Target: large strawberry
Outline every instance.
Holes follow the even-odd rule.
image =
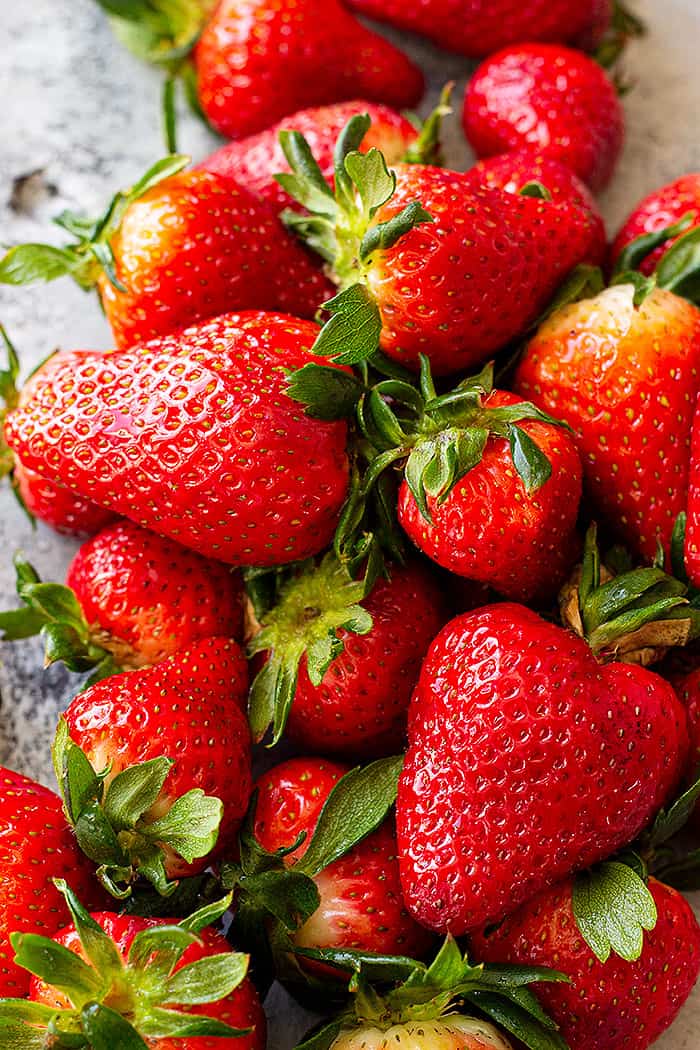
[[[658,234],[688,218],[686,229],[700,225],[700,173],[692,173],[681,177],[651,193],[638,204],[622,225],[613,243],[611,250],[612,263],[616,263],[623,251],[640,238]],[[647,243],[645,251],[643,243],[637,267],[645,274],[651,274],[657,266],[663,255],[680,234],[680,230],[658,240],[655,236]]]
[[[624,114],[612,82],[596,61],[581,53],[559,45],[516,44],[493,55],[480,66],[469,83],[465,97],[463,119],[465,134],[479,158],[523,148],[538,150],[566,164],[595,191],[603,188],[612,176],[624,141]]]
[[[54,746],[54,761],[67,812],[81,848],[101,866],[98,873],[106,887],[119,896],[129,893],[136,875],[144,876],[163,894],[173,889],[168,880],[204,869],[215,847],[218,854],[230,847],[245,813],[251,788],[250,737],[243,710],[248,675],[243,654],[233,640],[214,638],[194,644],[152,668],[112,676],[92,686],[74,699],[61,719]]]
[[[678,892],[653,879],[648,883],[656,918],[655,927],[644,935],[644,945],[637,959],[629,961],[613,953],[601,962],[582,937],[575,918],[576,890],[570,880],[542,891],[495,929],[471,940],[477,957],[486,961],[529,966],[554,966],[572,982],[536,986],[536,995],[558,1024],[570,1050],[646,1050],[667,1029],[690,994],[700,971],[700,928],[688,903]],[[629,919],[629,908],[612,918],[622,928]]]
[[[698,621],[683,598],[686,589],[657,569],[648,569],[601,584],[597,551],[589,543],[576,602],[578,626],[589,642],[516,604],[493,605],[455,618],[437,637],[426,658],[409,715],[409,747],[399,788],[397,818],[403,892],[411,912],[428,927],[458,935],[498,920],[546,886],[605,857],[633,840],[663,803],[680,778],[686,760],[688,728],[685,713],[668,682],[644,668],[620,662],[638,649],[640,659],[648,659],[654,620],[670,621],[683,637]]]
[[[420,353],[426,354],[436,375],[455,372],[480,362],[528,329],[563,278],[577,262],[589,261],[599,253],[599,224],[590,211],[567,199],[550,199],[543,187],[529,185],[518,195],[476,186],[468,175],[423,165],[399,165],[390,173],[380,152],[358,153],[368,122],[355,116],[344,131],[337,152],[334,195],[301,134],[282,131],[282,145],[293,173],[277,176],[282,187],[309,210],[310,215],[287,213],[284,220],[329,262],[341,293],[327,305],[333,316],[316,348],[319,352],[344,351],[347,362],[371,355],[379,343],[388,356],[417,370]]]
[[[447,618],[439,586],[427,571],[417,563],[387,565],[387,575],[376,580],[355,580],[331,553],[318,567],[308,567],[284,583],[277,604],[262,616],[260,633],[251,641],[251,652],[262,654],[265,663],[251,686],[250,718],[254,739],[261,739],[272,723],[274,743],[285,730],[300,749],[314,753],[375,757],[402,749],[406,712],[425,651]]]
[[[42,583],[33,568],[20,556],[15,559],[18,593],[26,608],[0,614],[0,630],[5,641],[41,633],[47,642],[46,663],[61,659],[73,670],[82,671],[96,666],[99,678],[116,670],[150,666],[201,639],[224,635],[241,639],[243,614],[241,579],[224,565],[202,556],[124,519],[104,529],[79,549],[68,569],[65,585]]]
[[[0,1005],[0,1028],[15,1046],[89,1046],[94,1050],[146,1050],[207,1050],[215,1046],[227,1050],[265,1050],[265,1018],[258,998],[246,974],[249,958],[233,951],[224,937],[209,926],[230,905],[230,897],[201,909],[179,923],[101,912],[91,915],[64,882],[59,882],[74,922],[50,939],[17,933],[12,938],[18,964],[34,976],[28,1001],[4,1000]]]
[[[0,995],[5,996],[25,996],[29,989],[29,975],[14,964],[9,939],[10,932],[52,935],[65,923],[66,915],[63,900],[51,880],[55,877],[69,877],[83,898],[93,906],[99,906],[105,898],[94,877],[94,867],[82,854],[62,811],[61,801],[56,794],[29,778],[5,768],[0,769]]]
[[[348,487],[345,422],[313,422],[286,393],[285,369],[297,369],[306,364],[318,327],[284,315],[251,312],[220,317],[176,335],[106,355],[88,351],[59,352],[34,376],[30,394],[6,420],[6,438],[23,463],[43,476],[210,557],[236,564],[278,564],[304,558],[321,550],[331,539]]]
[[[83,289],[97,288],[117,346],[126,347],[143,340],[168,333],[234,309],[280,310],[311,319],[330,286],[312,259],[286,233],[268,207],[229,178],[202,171],[182,172],[189,158],[172,156],[156,164],[134,187],[116,195],[103,217],[93,223],[80,216],[60,216],[60,223],[76,240],[60,249],[48,245],[28,244],[12,248],[0,263],[0,283],[21,284],[71,275]]]

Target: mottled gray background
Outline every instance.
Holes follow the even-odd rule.
[[[0,241],[9,243],[50,238],[49,218],[64,208],[98,210],[115,188],[128,185],[162,153],[157,101],[158,77],[124,52],[112,38],[105,22],[92,0],[0,0],[0,131]],[[650,25],[650,36],[633,47],[626,65],[636,87],[625,100],[629,129],[628,143],[614,184],[602,201],[611,232],[641,195],[684,172],[700,169],[700,67],[700,3],[696,0],[637,0],[636,9]],[[2,647],[0,670],[0,761],[51,784],[52,778],[48,751],[57,715],[71,696],[76,682],[58,667],[41,674],[41,645],[29,643]],[[17,344],[26,372],[56,347],[110,347],[109,331],[94,300],[64,280],[53,285],[18,290],[0,289],[0,318]],[[35,563],[46,578],[60,580],[75,546],[40,525],[34,533],[6,490],[0,494],[0,608],[14,604],[11,554],[20,547]],[[458,104],[468,66],[463,59],[443,54],[413,39],[402,41],[429,74],[432,89],[424,109],[429,110],[443,81],[456,78]],[[700,988],[671,1031],[656,1044],[656,1050],[697,1050],[700,1045]],[[279,995],[272,1004],[272,1041],[281,1047],[291,1046],[304,1023],[303,1015]],[[199,159],[215,145],[217,140],[186,115],[181,125],[180,148]],[[466,168],[471,160],[456,115],[449,123],[448,159],[456,168]],[[17,181],[36,171],[31,192],[16,193]]]

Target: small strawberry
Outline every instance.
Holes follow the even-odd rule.
[[[348,487],[345,422],[314,422],[286,394],[285,369],[298,369],[310,360],[309,349],[319,331],[316,325],[283,315],[252,312],[224,316],[177,334],[107,355],[89,351],[58,352],[33,378],[30,394],[6,420],[6,439],[28,468],[211,558],[234,564],[276,565],[310,556],[324,548],[332,537]]]
[[[694,986],[700,971],[700,928],[687,901],[677,892],[652,878],[649,889],[657,918],[654,928],[644,935],[644,947],[636,960],[629,961],[612,954],[601,962],[580,934],[575,917],[576,889],[570,880],[542,891],[494,930],[474,937],[472,943],[476,957],[487,961],[525,966],[554,966],[572,982],[536,986],[535,994],[557,1023],[570,1050],[646,1050],[670,1026]],[[615,916],[618,926],[624,927],[630,911]]]
[[[93,906],[99,906],[105,897],[94,877],[94,867],[82,854],[62,811],[61,801],[55,793],[19,773],[0,767],[0,951],[0,996],[25,996],[29,989],[30,976],[14,963],[8,937],[11,932],[52,935],[65,923],[66,915],[62,898],[52,882],[53,877],[70,877],[82,897]]]
[[[18,593],[27,608],[0,614],[0,629],[3,640],[21,639],[40,632],[47,642],[46,663],[61,659],[73,670],[82,671],[97,666],[97,678],[118,670],[151,666],[195,642],[214,636],[229,636],[240,639],[243,625],[242,582],[226,567],[123,519],[103,530],[79,549],[68,569],[65,585],[42,583],[33,568],[20,556],[15,559]]]
[[[195,644],[151,668],[113,676],[80,693],[70,704],[60,722],[54,746],[54,761],[67,812],[82,850],[100,865],[98,874],[106,887],[117,896],[127,895],[137,874],[146,877],[161,894],[173,890],[168,880],[205,869],[216,846],[216,855],[231,846],[246,809],[251,788],[250,737],[243,711],[248,675],[242,652],[233,640],[213,638]]]
[[[151,1048],[157,1050],[207,1050],[214,1046],[232,1050],[265,1050],[265,1019],[259,1000],[246,974],[248,957],[232,951],[224,936],[207,926],[220,917],[230,902],[230,897],[201,909],[179,923],[101,912],[91,915],[64,882],[56,880],[73,916],[73,923],[50,938],[14,934],[12,938],[18,964],[34,975],[28,1001],[4,1000],[0,1005],[0,1025],[16,1046],[89,1046],[95,1050]]]
[[[516,44],[493,55],[480,66],[469,83],[465,97],[463,119],[465,135],[478,156],[482,157],[525,148],[537,150],[566,164],[594,191],[602,189],[612,177],[624,140],[624,114],[612,82],[596,61],[581,53],[559,45]]]
[[[318,567],[306,568],[283,585],[277,605],[263,615],[260,632],[251,642],[251,653],[261,654],[266,661],[252,685],[249,712],[254,739],[261,740],[271,723],[275,744],[285,730],[299,749],[319,753],[376,757],[401,750],[404,741],[406,711],[427,648],[446,619],[439,587],[424,568],[416,563],[388,565],[387,576],[373,581],[355,580],[331,553]]]
[[[271,211],[245,188],[224,177],[201,171],[182,171],[189,158],[174,155],[157,163],[128,191],[118,193],[97,223],[66,213],[57,222],[76,239],[61,249],[47,245],[27,244],[12,248],[0,262],[0,282],[17,285],[69,275],[84,289],[96,287],[117,346],[123,347],[177,330],[234,309],[280,310],[311,319],[331,287],[311,258],[289,237]]]
[[[616,264],[623,251],[640,238],[661,233],[688,217],[689,221],[685,227],[696,229],[700,224],[700,173],[693,173],[680,178],[654,191],[640,202],[624,222],[613,243],[611,250],[611,261]],[[654,237],[637,264],[642,273],[648,275],[652,273],[665,253],[680,235],[680,230],[657,243]]]
[[[656,569],[640,570],[602,584],[597,551],[589,536],[579,588],[568,616],[586,640],[515,604],[492,605],[455,618],[436,639],[427,656],[409,714],[409,747],[399,789],[396,820],[405,901],[416,918],[430,928],[459,935],[498,920],[545,887],[606,857],[635,838],[661,806],[680,779],[687,752],[687,717],[668,682],[644,668],[619,661],[650,660],[655,631],[664,639],[673,628],[685,638],[699,627],[697,615],[686,602],[684,586]]]

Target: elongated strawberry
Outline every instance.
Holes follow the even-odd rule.
[[[622,252],[640,238],[659,233],[678,223],[687,216],[690,221],[686,228],[696,228],[700,223],[700,173],[692,173],[681,177],[651,193],[638,204],[622,225],[611,247],[611,261],[616,264]],[[661,243],[651,242],[638,262],[638,267],[642,273],[649,275],[655,270],[663,255],[681,234],[678,232],[662,239]]]
[[[34,976],[28,1001],[4,1000],[0,1005],[1,1029],[19,1045],[53,1045],[74,1044],[82,1036],[94,1050],[150,1047],[154,1050],[206,1050],[213,1045],[240,1050],[265,1050],[265,1019],[256,993],[246,976],[248,957],[232,951],[224,937],[209,926],[230,905],[230,897],[199,910],[180,923],[152,920],[109,912],[88,913],[65,882],[58,883],[73,916],[73,924],[58,932],[53,939],[16,934],[12,937],[18,963]]]
[[[117,194],[97,223],[83,217],[63,215],[57,220],[76,240],[62,249],[40,244],[21,245],[11,249],[0,263],[0,282],[17,285],[69,275],[84,289],[96,287],[119,348],[177,330],[237,308],[280,310],[311,319],[331,287],[308,255],[287,235],[271,211],[251,193],[228,178],[201,171],[182,172],[189,158],[172,155],[155,165],[130,190]]]
[[[479,158],[528,147],[565,163],[595,191],[603,189],[613,174],[624,141],[624,114],[611,80],[595,61],[582,53],[559,45],[519,43],[495,53],[479,67],[469,83],[465,97],[463,117],[464,131]]]
[[[212,638],[195,644],[151,668],[113,676],[94,685],[73,700],[61,720],[54,747],[54,761],[67,812],[82,850],[100,865],[98,875],[114,895],[126,896],[138,874],[146,878],[163,894],[173,890],[168,880],[205,869],[216,846],[216,855],[230,847],[245,812],[251,787],[250,736],[243,712],[248,673],[241,650],[233,640]]]
[[[97,534],[79,549],[68,569],[65,585],[42,583],[30,565],[20,557],[15,558],[18,593],[26,608],[0,614],[0,628],[6,641],[41,632],[47,643],[46,662],[62,659],[71,669],[80,671],[96,666],[98,675],[153,665],[200,639],[216,636],[242,637],[242,580],[221,564],[201,556],[128,521],[120,521]]]
[[[286,396],[285,369],[297,369],[306,364],[318,327],[284,315],[252,312],[221,317],[176,335],[106,355],[88,351],[59,352],[33,378],[30,394],[6,421],[6,440],[30,469],[207,556],[229,563],[267,565],[302,559],[323,549],[332,537],[348,486],[345,422],[318,423],[305,416],[299,405]]]

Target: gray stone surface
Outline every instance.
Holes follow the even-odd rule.
[[[0,0],[0,39],[3,43],[0,83],[2,146],[0,153],[0,242],[47,239],[50,217],[65,207],[98,210],[113,188],[128,184],[162,152],[157,107],[158,78],[118,47],[92,0],[32,0],[24,4]],[[697,61],[700,38],[700,6],[696,0],[638,0],[636,7],[652,27],[649,38],[633,47],[627,66],[637,86],[625,100],[630,134],[617,178],[602,200],[611,231],[643,194],[683,172],[700,169],[700,139],[697,134],[697,115],[700,111],[700,72]],[[42,675],[40,645],[2,646],[0,670],[0,760],[49,783],[53,780],[47,753],[57,716],[75,689],[75,680],[55,667]],[[95,301],[64,281],[50,286],[14,291],[0,288],[0,318],[16,342],[27,372],[55,347],[109,347],[109,332]],[[40,526],[33,532],[11,498],[3,491],[0,496],[0,608],[14,602],[10,563],[13,550],[24,549],[47,578],[60,579],[75,546]],[[425,106],[429,109],[445,79],[456,78],[458,103],[468,65],[464,60],[440,53],[416,40],[403,41],[428,72],[432,90]],[[656,1044],[656,1050],[696,1050],[700,1045],[700,988],[671,1031]],[[274,1046],[291,1047],[308,1019],[281,995],[269,1003]],[[204,155],[216,142],[200,125],[185,116],[180,146],[196,158]],[[448,158],[455,167],[466,168],[471,160],[455,116],[450,125]],[[31,192],[16,193],[17,180],[38,171]]]

